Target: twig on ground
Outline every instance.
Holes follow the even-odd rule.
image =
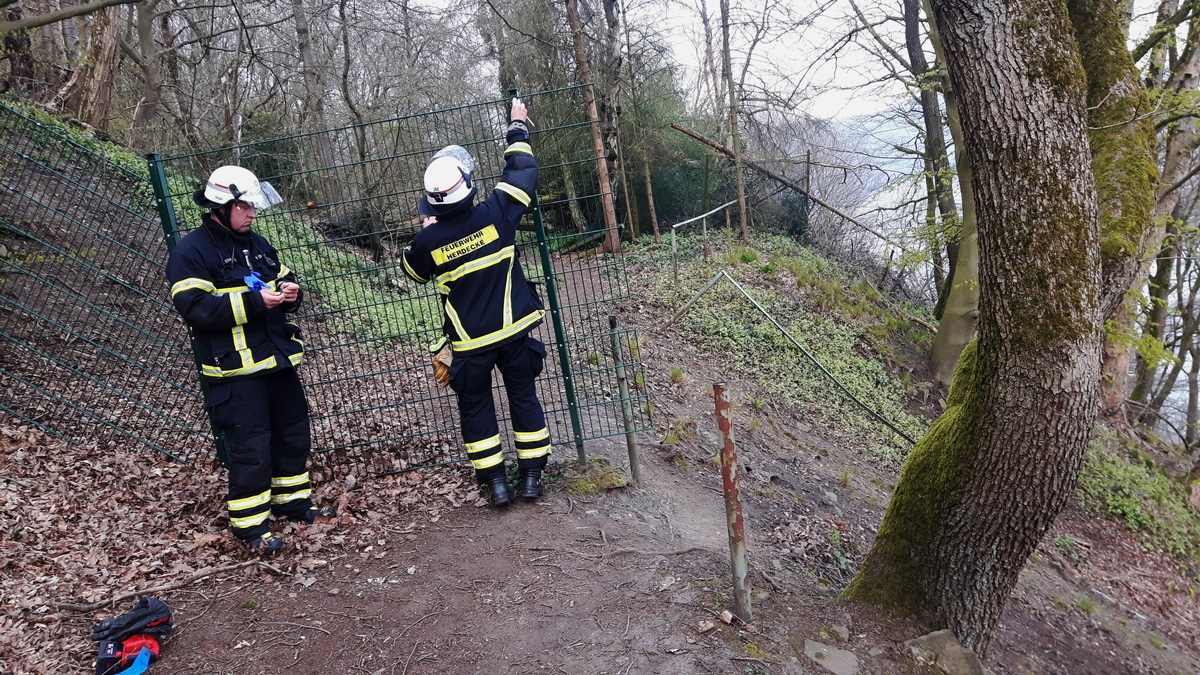
[[[419,640],[415,641],[409,654],[404,663],[404,667],[402,671],[402,675],[406,675],[408,669],[409,663],[418,646],[420,642]]]
[[[277,625],[283,625],[316,630],[320,631],[330,636],[330,631],[320,627],[297,623],[284,621],[259,621],[258,624]]]
[[[428,618],[442,613],[443,610],[438,610],[426,614],[413,623],[406,627],[396,635],[394,639],[398,639],[404,635],[408,630],[418,625]]]
[[[48,603],[56,609],[84,613],[89,613],[128,599],[143,595],[151,594],[183,587],[203,578],[252,566],[261,566],[282,577],[283,572],[277,568],[260,560],[251,560],[236,564],[213,569],[208,567],[180,581],[120,594],[109,599],[86,605],[66,602]]]
[[[764,665],[776,665],[774,662],[757,658],[749,657],[729,657],[734,661],[742,661],[753,662],[758,663]]]
[[[784,589],[781,586],[767,571],[756,567],[753,569],[777,592],[783,592]]]
[[[659,556],[670,556],[688,553],[695,551],[703,551],[708,550],[701,546],[692,546],[684,548],[668,551],[646,551],[634,548],[625,548],[605,553],[593,555],[573,550],[571,552],[586,558],[593,559],[599,559],[628,554],[637,554],[650,557]]]

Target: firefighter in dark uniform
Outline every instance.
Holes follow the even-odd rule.
[[[425,218],[424,226],[403,253],[403,267],[408,276],[421,283],[433,281],[442,298],[447,346],[435,361],[439,382],[452,388],[457,395],[461,426],[468,457],[492,506],[506,506],[516,497],[536,501],[544,492],[542,474],[551,450],[550,436],[535,387],[545,356],[545,346],[529,332],[543,321],[543,304],[523,274],[515,244],[516,230],[537,186],[537,165],[530,148],[525,105],[514,98],[506,136],[505,167],[492,195],[474,205],[473,161],[463,148],[452,145],[436,153],[424,173],[424,193],[418,209]],[[492,368],[500,371],[509,403],[519,476],[515,490],[508,483],[491,386]]]
[[[229,481],[227,502],[232,533],[253,550],[272,554],[283,546],[283,539],[271,531],[270,515],[310,523],[336,516],[332,508],[313,506],[307,463],[311,445],[308,404],[296,368],[304,357],[300,330],[286,319],[301,305],[302,293],[293,272],[280,262],[276,249],[251,228],[258,210],[281,202],[277,193],[248,170],[235,166],[222,166],[213,172],[205,187],[193,193],[193,201],[207,212],[201,226],[183,238],[170,254],[167,269],[173,303],[191,329],[203,379],[210,387],[204,405],[213,425],[222,431],[226,444]]]

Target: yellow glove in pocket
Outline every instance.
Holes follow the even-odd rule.
[[[448,386],[450,379],[449,371],[453,358],[453,354],[451,346],[447,339],[444,337],[429,346],[430,351],[433,355],[432,359],[436,381],[443,387]]]

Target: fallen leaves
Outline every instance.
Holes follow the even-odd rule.
[[[276,524],[288,543],[283,553],[268,560],[258,559],[230,537],[225,509],[225,474],[215,463],[190,468],[151,451],[68,445],[31,427],[0,424],[0,609],[0,672],[22,675],[26,673],[87,673],[95,657],[95,644],[88,640],[92,623],[122,612],[121,601],[154,589],[172,589],[213,578],[218,583],[232,571],[252,564],[268,573],[295,577],[302,586],[314,583],[303,571],[327,567],[329,558],[355,552],[377,558],[394,540],[397,544],[453,507],[479,503],[468,469],[455,465],[362,481],[339,475],[329,467],[315,467],[317,503],[335,502],[339,517],[330,522],[311,525]]]

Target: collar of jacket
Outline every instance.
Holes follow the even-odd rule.
[[[234,232],[223,225],[213,213],[209,212],[204,214],[202,220],[202,224],[209,232],[215,236],[222,237],[239,244],[248,244],[251,242],[250,231],[243,235]]]

